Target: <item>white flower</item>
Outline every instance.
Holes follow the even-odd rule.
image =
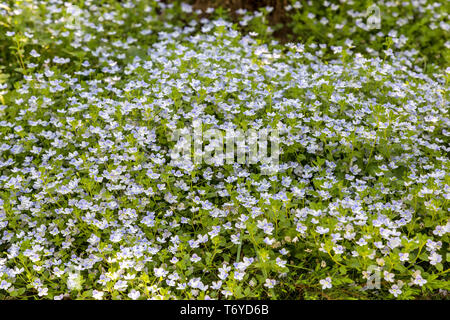
[[[431,253],[428,258],[430,260],[430,264],[432,265],[436,265],[436,264],[441,262],[442,260],[442,256],[437,253],[435,251]]]
[[[48,295],[48,288],[44,287],[46,288],[39,287],[41,288],[37,288],[38,292],[38,296],[40,296],[40,297]]]
[[[266,279],[264,286],[270,289],[274,287],[277,283],[277,281],[273,279]]]
[[[96,299],[99,300],[103,299],[104,293],[103,291],[99,291],[94,289],[92,292],[92,296]]]
[[[324,290],[332,287],[332,279],[329,277],[324,278],[326,279],[322,279],[318,282],[322,285],[322,290]]]
[[[192,6],[188,4],[184,3],[181,3],[181,8],[182,12],[188,13],[192,13],[193,9],[192,11]]]
[[[7,290],[11,285],[12,284],[6,281],[7,280],[2,280],[0,283],[0,289]]]
[[[129,297],[134,300],[137,300],[140,296],[140,292],[139,292],[134,289],[133,288],[129,294],[128,293],[128,297]]]
[[[40,57],[40,55],[41,54],[37,53],[38,52],[34,49],[30,51],[30,55],[33,57],[38,58],[36,57]]]
[[[409,253],[399,253],[399,257],[400,261],[405,262],[409,260]]]
[[[395,296],[396,297],[402,293],[402,291],[399,287],[398,285],[392,285],[392,286],[389,290],[389,292]]]

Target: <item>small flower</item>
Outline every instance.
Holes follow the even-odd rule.
[[[96,299],[98,300],[102,300],[104,295],[104,292],[103,291],[99,291],[94,289],[92,292],[92,296]]]
[[[428,259],[430,260],[430,264],[432,265],[436,265],[436,264],[441,262],[442,260],[442,256],[436,253],[437,252],[433,252],[429,255]]]
[[[116,282],[114,286],[114,289],[119,291],[123,291],[127,289],[128,285],[128,283],[126,281],[120,280]]]
[[[222,285],[222,281],[218,280],[220,281],[215,282],[214,280],[212,283],[211,288],[215,290],[219,290],[220,289]]]
[[[398,285],[392,285],[392,286],[389,290],[389,292],[395,296],[396,297],[402,293],[402,291],[399,287]]]
[[[421,277],[423,276],[419,275],[414,278],[413,279],[412,283],[416,285],[419,285],[421,287],[428,282],[427,281],[427,280]]]
[[[383,276],[384,274],[384,279],[389,282],[394,282],[394,276],[396,276],[392,273],[387,272],[389,271],[384,271]]]
[[[322,226],[318,226],[316,229],[316,232],[320,234],[325,234],[329,232],[329,228],[323,228]]]
[[[129,294],[128,292],[128,297],[129,297],[134,300],[137,300],[140,296],[140,292],[139,292],[134,289],[133,288]]]
[[[326,277],[326,278],[319,281],[319,282],[322,286],[322,290],[324,290],[332,287],[332,279],[330,277]]]
[[[159,278],[160,277],[164,278],[169,272],[167,271],[163,268],[154,268],[154,275]]]
[[[46,287],[42,288],[38,288],[38,294],[40,297],[48,295],[48,288],[44,288]]]
[[[12,284],[6,281],[7,280],[2,280],[0,283],[0,289],[7,290],[11,285]]]
[[[226,297],[233,296],[233,293],[229,290],[222,290],[221,293]]]
[[[40,54],[36,52],[36,50],[34,49],[30,51],[30,55],[35,58],[40,57]]]
[[[200,261],[201,259],[198,255],[194,253],[190,259],[191,261],[195,263]]]
[[[399,253],[399,257],[400,261],[405,262],[409,260],[409,253]]]
[[[277,283],[277,281],[273,279],[266,279],[264,286],[270,289],[274,287]]]

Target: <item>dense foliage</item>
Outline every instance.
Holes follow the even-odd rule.
[[[449,70],[446,66],[448,22],[441,2],[415,1],[394,8],[391,2],[381,3],[383,34],[366,30],[359,22],[341,22],[352,15],[351,4],[295,4],[286,8],[295,41],[283,44],[271,34],[277,28],[268,24],[269,7],[257,12],[239,11],[236,24],[223,9],[196,12],[188,3],[148,1],[32,1],[0,1],[0,62],[2,70],[0,94],[0,298],[31,299],[189,299],[263,298],[284,299],[384,299],[445,298],[450,287],[449,271],[450,128],[448,93]],[[196,119],[205,129],[277,128],[281,150],[278,173],[261,175],[261,164],[197,164],[188,159],[175,159],[170,155],[176,144],[169,136],[175,129],[191,127]],[[432,31],[416,43],[410,42],[424,24]],[[418,64],[426,56],[431,65]],[[314,28],[314,38],[305,36]],[[379,285],[366,287],[374,279]],[[358,3],[361,13],[367,7]]]

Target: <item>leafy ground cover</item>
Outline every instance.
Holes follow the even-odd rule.
[[[272,36],[268,7],[256,12],[239,11],[238,23],[223,9],[199,11],[187,3],[148,1],[30,1],[0,2],[0,41],[2,73],[0,99],[0,298],[9,299],[266,299],[390,299],[445,298],[450,287],[448,243],[450,198],[448,89],[449,73],[446,63],[448,26],[441,2],[417,1],[395,7],[384,1],[380,9],[393,8],[381,21],[385,31],[367,31],[360,22],[348,21],[341,29],[335,26],[354,11],[325,1],[321,12],[319,5],[291,3],[287,6],[293,37],[318,26],[317,36],[285,42]],[[204,129],[278,129],[280,153],[278,172],[264,176],[261,164],[194,163],[191,158],[174,158],[171,153],[178,144],[170,138],[172,131],[192,126],[198,120]],[[417,43],[409,42],[423,24],[433,31]],[[404,14],[402,10],[421,16],[421,21]],[[430,63],[419,63],[425,55]]]

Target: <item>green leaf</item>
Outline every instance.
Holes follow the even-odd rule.
[[[354,268],[359,268],[360,266],[360,264],[358,260],[354,258],[352,258],[347,264],[349,267]]]
[[[342,275],[346,274],[347,270],[345,266],[341,266],[339,269],[339,270]]]

